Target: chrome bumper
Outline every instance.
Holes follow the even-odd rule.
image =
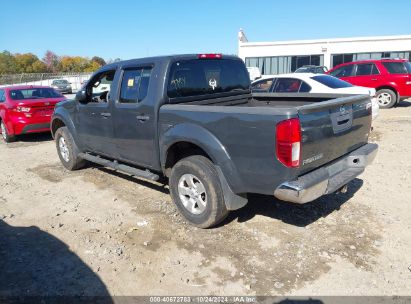
[[[285,201],[302,204],[315,200],[325,194],[333,193],[344,186],[364,171],[366,166],[372,163],[376,156],[378,149],[378,144],[366,144],[342,158],[330,164],[297,178],[296,180],[285,182],[278,186],[274,192],[274,196],[279,199]]]

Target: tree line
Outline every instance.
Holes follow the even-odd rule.
[[[90,58],[78,56],[59,56],[50,50],[46,51],[44,56],[41,60],[35,55],[31,53],[17,53],[13,54],[6,50],[0,53],[0,74],[38,73],[48,73],[71,72],[94,72],[102,66],[106,64],[106,62],[103,58],[96,56]],[[113,62],[110,59],[108,63]],[[113,60],[118,61],[120,59]]]

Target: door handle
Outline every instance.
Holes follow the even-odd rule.
[[[138,121],[143,122],[149,120],[150,117],[148,115],[142,114],[143,115],[138,115],[136,116],[137,120],[140,120]]]
[[[377,81],[377,79],[375,78],[370,79],[373,81]]]
[[[105,118],[111,117],[111,113],[105,112],[99,114],[101,115],[101,116]]]

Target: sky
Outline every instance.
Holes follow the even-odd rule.
[[[118,0],[114,1],[92,0],[35,0],[6,0],[1,3],[0,34],[0,51],[7,50],[13,53],[22,53],[31,52],[42,58],[46,50],[51,50],[59,55],[82,56],[90,57],[99,56],[107,60],[117,58],[126,59],[168,54],[213,52],[214,53],[237,54],[238,44],[237,32],[243,27],[249,42],[368,36],[411,34],[410,0],[392,0],[388,2],[381,0],[267,0],[263,1],[227,0],[163,0]]]

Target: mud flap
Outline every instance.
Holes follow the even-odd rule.
[[[227,182],[227,181],[220,167],[216,166],[223,192],[224,198],[225,203],[227,210],[236,210],[241,208],[245,206],[248,202],[248,200],[246,196],[244,197],[234,193],[231,189]]]

